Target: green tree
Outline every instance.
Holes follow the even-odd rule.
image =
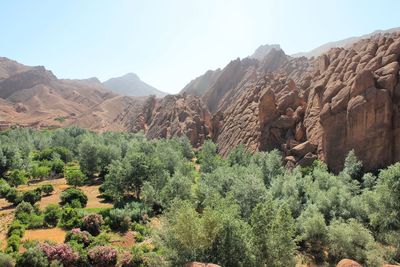
[[[66,164],[64,168],[64,175],[66,179],[68,185],[71,185],[75,187],[80,186],[81,186],[85,183],[86,179],[86,178],[85,174],[81,171],[79,164],[75,162],[71,162],[71,163]]]
[[[106,176],[104,185],[106,193],[110,194],[117,200],[122,199],[123,197],[134,193],[136,198],[140,200],[142,187],[145,182],[151,180],[152,177],[160,173],[160,164],[158,160],[149,156],[147,156],[143,153],[133,152],[120,161],[114,161],[110,166],[109,172]]]
[[[42,251],[37,247],[33,247],[35,248],[30,248],[27,250],[17,258],[16,267],[47,267],[49,263],[46,257]]]
[[[253,234],[253,242],[257,260],[260,266],[292,266],[294,263],[294,255],[296,247],[294,239],[294,221],[287,206],[283,204],[277,208],[271,199],[257,205],[253,212],[251,219],[251,223]]]
[[[88,177],[92,177],[95,173],[100,171],[100,166],[99,147],[99,143],[95,142],[94,137],[90,135],[89,135],[79,144],[78,148],[79,156],[79,163],[82,170]]]
[[[208,141],[205,141],[198,155],[199,155],[198,158],[201,165],[201,171],[204,173],[209,173],[216,169],[222,163],[220,158],[217,154],[217,146],[210,140],[206,140]]]

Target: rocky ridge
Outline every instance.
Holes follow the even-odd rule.
[[[284,55],[283,50],[271,50],[262,61],[248,59],[234,60],[223,69],[218,79],[202,96],[202,100],[212,114],[211,137],[218,144],[220,154],[225,155],[238,144],[243,144],[249,151],[277,149],[283,151],[288,165],[307,165],[317,158],[324,160],[333,171],[341,170],[346,155],[352,148],[364,163],[365,170],[374,170],[400,160],[399,129],[399,101],[400,91],[399,78],[400,34],[395,32],[374,35],[369,38],[360,40],[347,48],[334,48],[315,59],[294,58]]]

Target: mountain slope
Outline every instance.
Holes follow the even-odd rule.
[[[315,57],[316,57],[326,52],[332,48],[339,47],[345,48],[350,46],[355,43],[363,39],[365,39],[377,34],[391,33],[396,32],[400,30],[400,28],[391,28],[393,29],[383,30],[378,30],[371,33],[360,36],[346,38],[341,40],[327,43],[320,46],[308,52],[302,52],[291,55],[294,57],[300,57],[304,56],[308,58]]]
[[[221,69],[216,69],[218,70],[208,70],[207,72],[200,76],[194,79],[183,88],[180,92],[181,93],[185,93],[185,92],[192,95],[200,96],[204,95],[204,94],[211,85],[213,85],[218,78],[221,73]]]
[[[149,85],[141,80],[135,73],[129,73],[120,77],[112,78],[104,82],[103,83],[104,87],[121,95],[130,96],[144,96],[155,95],[158,97],[164,97],[167,93],[161,91]]]

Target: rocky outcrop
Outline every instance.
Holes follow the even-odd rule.
[[[336,266],[337,267],[362,267],[362,265],[361,265],[355,261],[348,259],[344,259],[340,261]]]
[[[214,84],[219,77],[221,73],[221,69],[216,69],[218,70],[208,70],[207,72],[200,76],[194,79],[183,88],[180,93],[187,93],[193,95],[199,96],[203,96],[207,90],[209,88]]]
[[[0,117],[8,123],[16,120],[25,125],[48,125],[52,124],[60,126],[75,124],[97,130],[126,130],[134,132],[142,131],[150,138],[166,138],[186,135],[194,147],[200,147],[206,138],[210,138],[218,144],[219,153],[225,157],[232,148],[242,143],[248,151],[267,151],[273,149],[281,149],[287,166],[292,167],[296,165],[308,166],[317,158],[326,162],[331,170],[337,172],[342,169],[345,157],[352,148],[362,161],[366,171],[375,170],[400,160],[400,85],[399,81],[400,43],[400,33],[391,31],[359,40],[345,47],[334,48],[315,58],[292,58],[279,49],[267,49],[268,53],[257,56],[234,60],[221,70],[208,72],[191,83],[185,93],[157,99],[153,97],[134,98],[121,96],[106,90],[98,80],[60,80],[42,67],[26,67],[0,57]],[[58,118],[65,118],[65,123],[54,122]]]
[[[198,147],[204,142],[206,138],[210,138],[211,128],[212,127],[211,116],[199,97],[185,94],[180,95],[171,95],[164,97],[153,111],[151,116],[146,119],[148,126],[145,134],[150,138],[169,138],[175,136],[187,136],[194,147]]]

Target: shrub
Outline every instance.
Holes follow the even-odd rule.
[[[17,258],[16,266],[19,267],[47,267],[49,263],[46,257],[42,251],[42,250],[37,247],[33,248],[30,248],[27,250]]]
[[[3,253],[0,252],[0,266],[5,267],[11,267],[15,266],[15,264],[14,260],[10,255]]]
[[[36,190],[31,190],[24,192],[23,197],[23,201],[27,202],[33,205],[34,204],[39,201],[41,200],[41,193],[40,191],[35,189]]]
[[[123,209],[111,209],[109,215],[108,220],[107,222],[111,229],[117,231],[125,232],[129,229],[131,222],[130,213]]]
[[[133,230],[145,236],[149,235],[150,233],[150,229],[144,225],[134,222],[132,226],[132,230]]]
[[[0,180],[0,198],[4,198],[7,194],[9,191],[11,187],[10,186],[5,180],[1,179]]]
[[[131,254],[132,253],[127,252],[123,252],[121,256],[120,257],[118,265],[122,267],[132,267],[139,266],[139,264],[136,264],[136,263],[133,258]]]
[[[76,209],[68,207],[67,207],[62,210],[60,221],[60,226],[66,229],[78,228],[81,226],[82,218],[82,214]]]
[[[81,206],[81,207],[85,207],[87,203],[88,198],[87,197],[82,190],[74,188],[69,188],[65,190],[64,190],[61,195],[61,205],[72,204],[74,200],[79,202]]]
[[[28,179],[26,172],[23,170],[13,170],[8,174],[7,179],[8,183],[12,186],[16,187],[20,185],[25,184],[27,183]]]
[[[22,202],[22,193],[17,190],[16,188],[12,187],[11,187],[6,196],[5,195],[6,200],[14,205],[17,205]]]
[[[83,218],[82,228],[87,231],[91,234],[95,236],[96,236],[101,233],[100,232],[101,227],[104,223],[103,217],[101,215],[93,213],[88,215]]]
[[[79,164],[72,162],[65,165],[64,170],[64,175],[67,181],[67,184],[71,185],[75,187],[83,185],[86,179],[86,177],[82,171],[81,170]]]
[[[42,185],[41,188],[42,192],[47,196],[48,196],[54,191],[54,187],[50,184],[44,184],[46,185]]]
[[[60,207],[56,204],[50,204],[45,208],[44,215],[44,222],[49,226],[53,227],[57,225],[59,220],[61,216],[61,211]]]
[[[42,228],[44,225],[44,218],[43,214],[34,214],[36,213],[32,214],[30,219],[29,222],[28,227],[29,229],[33,229]]]
[[[9,237],[13,235],[18,235],[16,236],[22,237],[24,233],[25,229],[24,225],[18,220],[14,220],[10,226],[9,225],[8,231],[8,235]]]
[[[75,228],[70,231],[67,234],[64,242],[69,242],[74,241],[79,244],[81,244],[85,247],[89,246],[93,240],[93,238],[91,234],[89,232],[85,231],[81,231],[81,229],[77,228]]]
[[[88,254],[90,262],[93,266],[99,267],[108,266],[115,266],[117,262],[117,250],[109,246],[98,246],[89,250]]]
[[[146,218],[148,213],[149,213],[149,209],[145,204],[138,202],[130,202],[124,206],[124,209],[128,211],[130,215],[131,221],[140,222],[138,221],[143,221],[144,218]]]
[[[78,261],[79,257],[78,253],[77,253],[67,244],[61,244],[51,245],[47,243],[44,243],[39,245],[40,248],[49,261],[54,261],[56,260],[62,263],[64,267],[71,266],[76,266],[76,262]]]
[[[21,237],[17,234],[13,234],[15,235],[11,235],[7,240],[7,244],[6,251],[7,253],[18,252],[19,250],[20,243],[21,241]]]
[[[35,209],[34,208],[30,203],[22,201],[16,208],[15,213],[15,218],[16,218],[22,222],[22,223],[27,224],[29,223],[31,216],[31,215],[35,213]]]

